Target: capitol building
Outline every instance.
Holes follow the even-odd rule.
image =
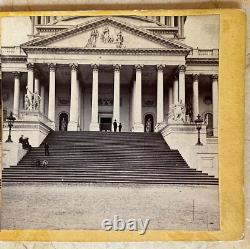
[[[187,140],[194,145],[197,139],[197,132],[194,121],[199,113],[203,121],[201,132],[201,139],[204,145],[203,150],[217,145],[218,127],[218,90],[219,52],[217,48],[204,49],[186,45],[185,30],[188,17],[182,16],[34,16],[29,18],[31,28],[26,41],[18,46],[1,46],[2,95],[4,119],[3,140],[7,139],[9,129],[5,118],[12,112],[16,119],[12,131],[12,140],[16,142],[21,135],[28,137],[32,147],[38,147],[51,131],[93,131],[112,132],[114,119],[122,126],[122,132],[161,132],[164,138],[171,148],[178,149],[187,162],[192,165],[193,161],[189,159],[190,148],[185,146]],[[202,157],[209,165],[214,161],[214,152]],[[187,148],[182,152],[182,146]]]

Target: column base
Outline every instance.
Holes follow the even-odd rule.
[[[99,123],[90,123],[89,130],[92,131],[100,131],[100,128]]]
[[[69,122],[68,125],[68,131],[78,131],[78,126],[77,122]]]
[[[144,132],[144,128],[143,124],[142,124],[136,123],[138,124],[134,124],[132,130],[134,132]]]

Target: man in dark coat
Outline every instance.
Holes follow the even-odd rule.
[[[45,156],[49,156],[49,146],[47,142],[45,142],[44,146],[45,152]]]
[[[113,123],[114,132],[118,131],[117,130],[117,123],[115,119]]]

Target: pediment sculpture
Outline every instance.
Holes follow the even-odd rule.
[[[186,122],[186,109],[184,104],[183,105],[182,101],[181,101],[176,104],[172,104],[170,107],[169,113],[168,116],[168,123],[181,124]]]
[[[114,30],[111,31],[109,27],[107,26],[105,26],[103,30],[101,32],[97,29],[93,29],[90,34],[90,36],[85,47],[86,48],[96,48],[97,46],[97,42],[98,42],[105,44],[115,44],[113,45],[117,48],[124,48],[124,37],[121,30],[117,32]]]

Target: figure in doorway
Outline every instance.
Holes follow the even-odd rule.
[[[64,117],[63,116],[61,123],[61,129],[62,131],[66,131],[67,129],[67,123]]]
[[[45,142],[44,146],[45,152],[45,156],[49,156],[50,152],[49,154],[49,146],[47,142]]]
[[[122,124],[120,122],[118,128],[119,128],[119,132],[121,132],[122,128]]]
[[[117,123],[116,118],[113,123],[114,132],[118,131],[117,130]]]
[[[148,119],[146,123],[146,132],[151,132],[152,128],[152,122],[148,117]]]

